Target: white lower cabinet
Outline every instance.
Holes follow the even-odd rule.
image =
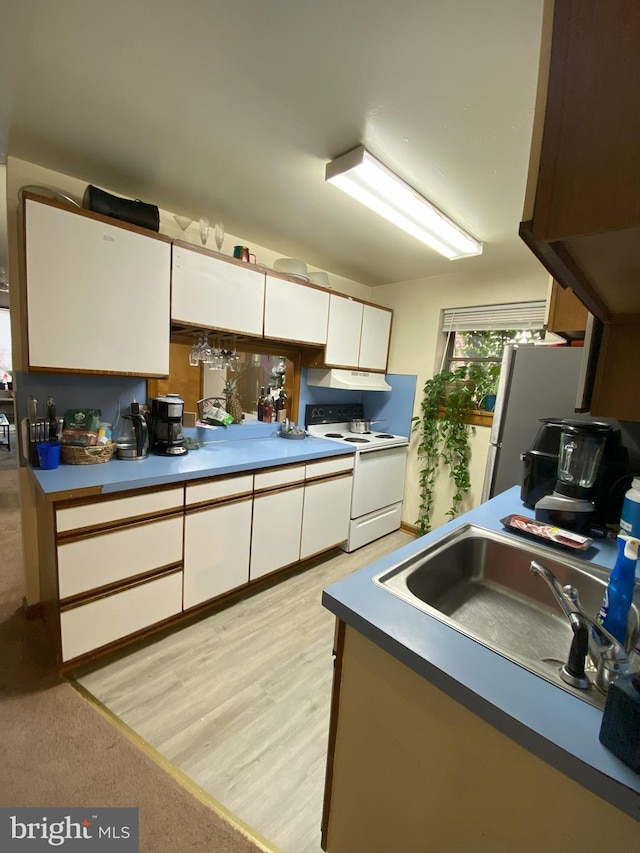
[[[250,579],[254,580],[300,560],[300,543],[304,490],[304,485],[289,486],[254,496],[250,573]]]
[[[351,456],[309,463],[306,467],[306,475],[300,557],[304,559],[340,544],[347,539],[349,528],[354,458]]]
[[[245,497],[187,513],[185,520],[184,559],[184,609],[190,608],[242,585],[248,583],[252,514],[252,496]]]
[[[187,610],[210,601],[272,573],[341,544],[348,537],[354,458],[348,455],[211,478],[128,496],[58,504],[51,512],[52,556],[41,576],[41,586],[57,593],[55,628],[59,635],[62,663],[70,662],[159,625]]]
[[[180,613],[182,606],[182,571],[177,571],[123,590],[119,592],[103,596],[63,611],[60,616],[62,660],[67,661],[128,636]]]

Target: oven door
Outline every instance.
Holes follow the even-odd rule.
[[[357,453],[355,459],[352,498],[351,517],[356,518],[380,508],[403,501],[405,473],[407,456],[407,445]]]

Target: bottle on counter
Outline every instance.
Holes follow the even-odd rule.
[[[636,569],[640,540],[628,536],[620,533],[617,538],[618,552],[616,562],[611,572],[600,611],[598,615],[598,622],[624,646],[626,638],[628,616],[634,592]]]
[[[273,416],[272,398],[269,396],[265,396],[263,406],[263,414],[262,421],[267,423],[271,423]]]
[[[620,521],[620,531],[634,538],[640,538],[640,477],[634,477],[632,483],[631,488],[625,493]]]
[[[264,420],[264,409],[265,395],[265,391],[264,387],[261,387],[257,402],[257,420],[261,422]]]

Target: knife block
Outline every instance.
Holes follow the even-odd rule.
[[[640,773],[640,673],[636,672],[619,678],[609,686],[608,693],[599,736],[600,742],[637,773]]]

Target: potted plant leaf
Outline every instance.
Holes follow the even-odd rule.
[[[413,430],[420,436],[417,451],[421,464],[419,516],[416,524],[422,534],[431,530],[431,514],[433,505],[435,481],[442,464],[448,467],[455,489],[451,507],[447,514],[453,518],[458,514],[460,503],[470,487],[469,463],[470,453],[469,436],[475,432],[475,428],[466,422],[466,415],[475,408],[476,385],[468,377],[468,368],[464,365],[454,370],[441,371],[425,383],[420,415],[413,418]]]

